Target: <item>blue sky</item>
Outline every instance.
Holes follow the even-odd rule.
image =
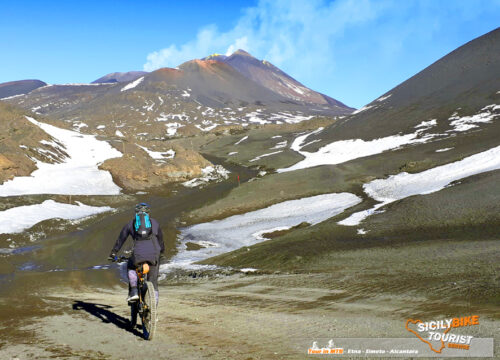
[[[324,1],[320,0],[190,1],[88,1],[79,2],[61,1],[28,1],[3,3],[0,13],[0,82],[32,78],[40,79],[49,83],[90,82],[109,72],[135,70],[151,70],[165,66],[174,67],[187,60],[203,57],[211,53],[227,53],[242,47],[259,59],[267,59],[305,85],[335,98],[353,107],[360,107],[381,95],[459,46],[500,26],[500,0],[346,0]]]

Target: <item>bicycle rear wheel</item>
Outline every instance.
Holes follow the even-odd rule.
[[[143,332],[145,340],[152,340],[155,334],[156,328],[156,319],[157,315],[156,302],[154,287],[152,282],[146,281],[147,288],[143,298],[144,304],[142,315]]]

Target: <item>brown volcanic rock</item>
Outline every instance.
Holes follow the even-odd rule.
[[[35,163],[28,158],[23,152],[19,151],[20,152],[14,153],[9,152],[0,154],[0,185],[4,182],[12,179],[16,176],[26,176],[30,174],[37,169]]]
[[[0,182],[3,182],[11,179],[15,176],[16,176],[18,172],[19,166],[2,154],[0,154]]]
[[[166,68],[157,70],[145,76],[144,81],[136,88],[150,91],[159,87],[177,89],[191,89],[192,93],[188,101],[196,100],[199,104],[214,107],[224,107],[229,105],[240,106],[243,104],[265,103],[282,103],[288,99],[250,80],[232,67],[230,65],[217,60],[191,60],[180,65],[178,69],[170,69]]]
[[[188,124],[178,129],[177,132],[180,136],[187,137],[199,135],[202,131],[196,127],[192,124]]]
[[[21,109],[15,107],[4,102],[0,101],[0,184],[11,179],[15,176],[26,176],[36,169],[35,162],[31,159],[36,159],[46,162],[61,161],[65,157],[59,150],[49,145],[40,143],[41,140],[52,141],[51,137],[38,127],[30,122],[25,117],[25,112]],[[48,155],[52,153],[59,156]]]
[[[212,164],[195,151],[186,149],[177,145],[174,147],[176,154],[174,158],[157,161],[153,159],[144,151],[138,147],[121,157],[107,160],[100,167],[100,169],[109,171],[112,175],[114,182],[121,187],[130,190],[143,190],[181,181],[185,181],[200,176],[202,173],[201,169]]]
[[[4,156],[5,155],[0,154],[0,168],[2,171],[11,169],[18,168],[15,164]]]

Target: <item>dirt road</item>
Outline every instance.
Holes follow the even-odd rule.
[[[59,295],[41,294],[42,301],[56,311],[52,314],[36,316],[25,322],[16,337],[3,339],[0,354],[1,359],[29,359],[52,358],[75,359],[149,359],[308,359],[307,348],[315,339],[333,337],[405,337],[404,324],[409,312],[418,312],[427,299],[401,296],[364,298],[325,286],[328,282],[328,274],[264,275],[246,275],[242,274],[209,279],[193,279],[161,286],[158,331],[154,341],[146,341],[141,338],[141,330],[128,331],[129,309],[125,302],[126,288],[120,287],[110,290],[86,288],[75,291],[70,288],[59,289]],[[493,322],[483,321],[482,331],[494,333],[497,329]]]

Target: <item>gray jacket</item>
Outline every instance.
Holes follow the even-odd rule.
[[[112,253],[117,253],[130,235],[134,241],[134,246],[132,258],[133,263],[136,264],[143,262],[149,262],[154,265],[158,261],[160,254],[164,252],[164,244],[162,232],[158,222],[154,219],[150,217],[152,229],[152,234],[147,240],[141,240],[134,227],[134,219],[133,219],[123,227],[113,248]]]

